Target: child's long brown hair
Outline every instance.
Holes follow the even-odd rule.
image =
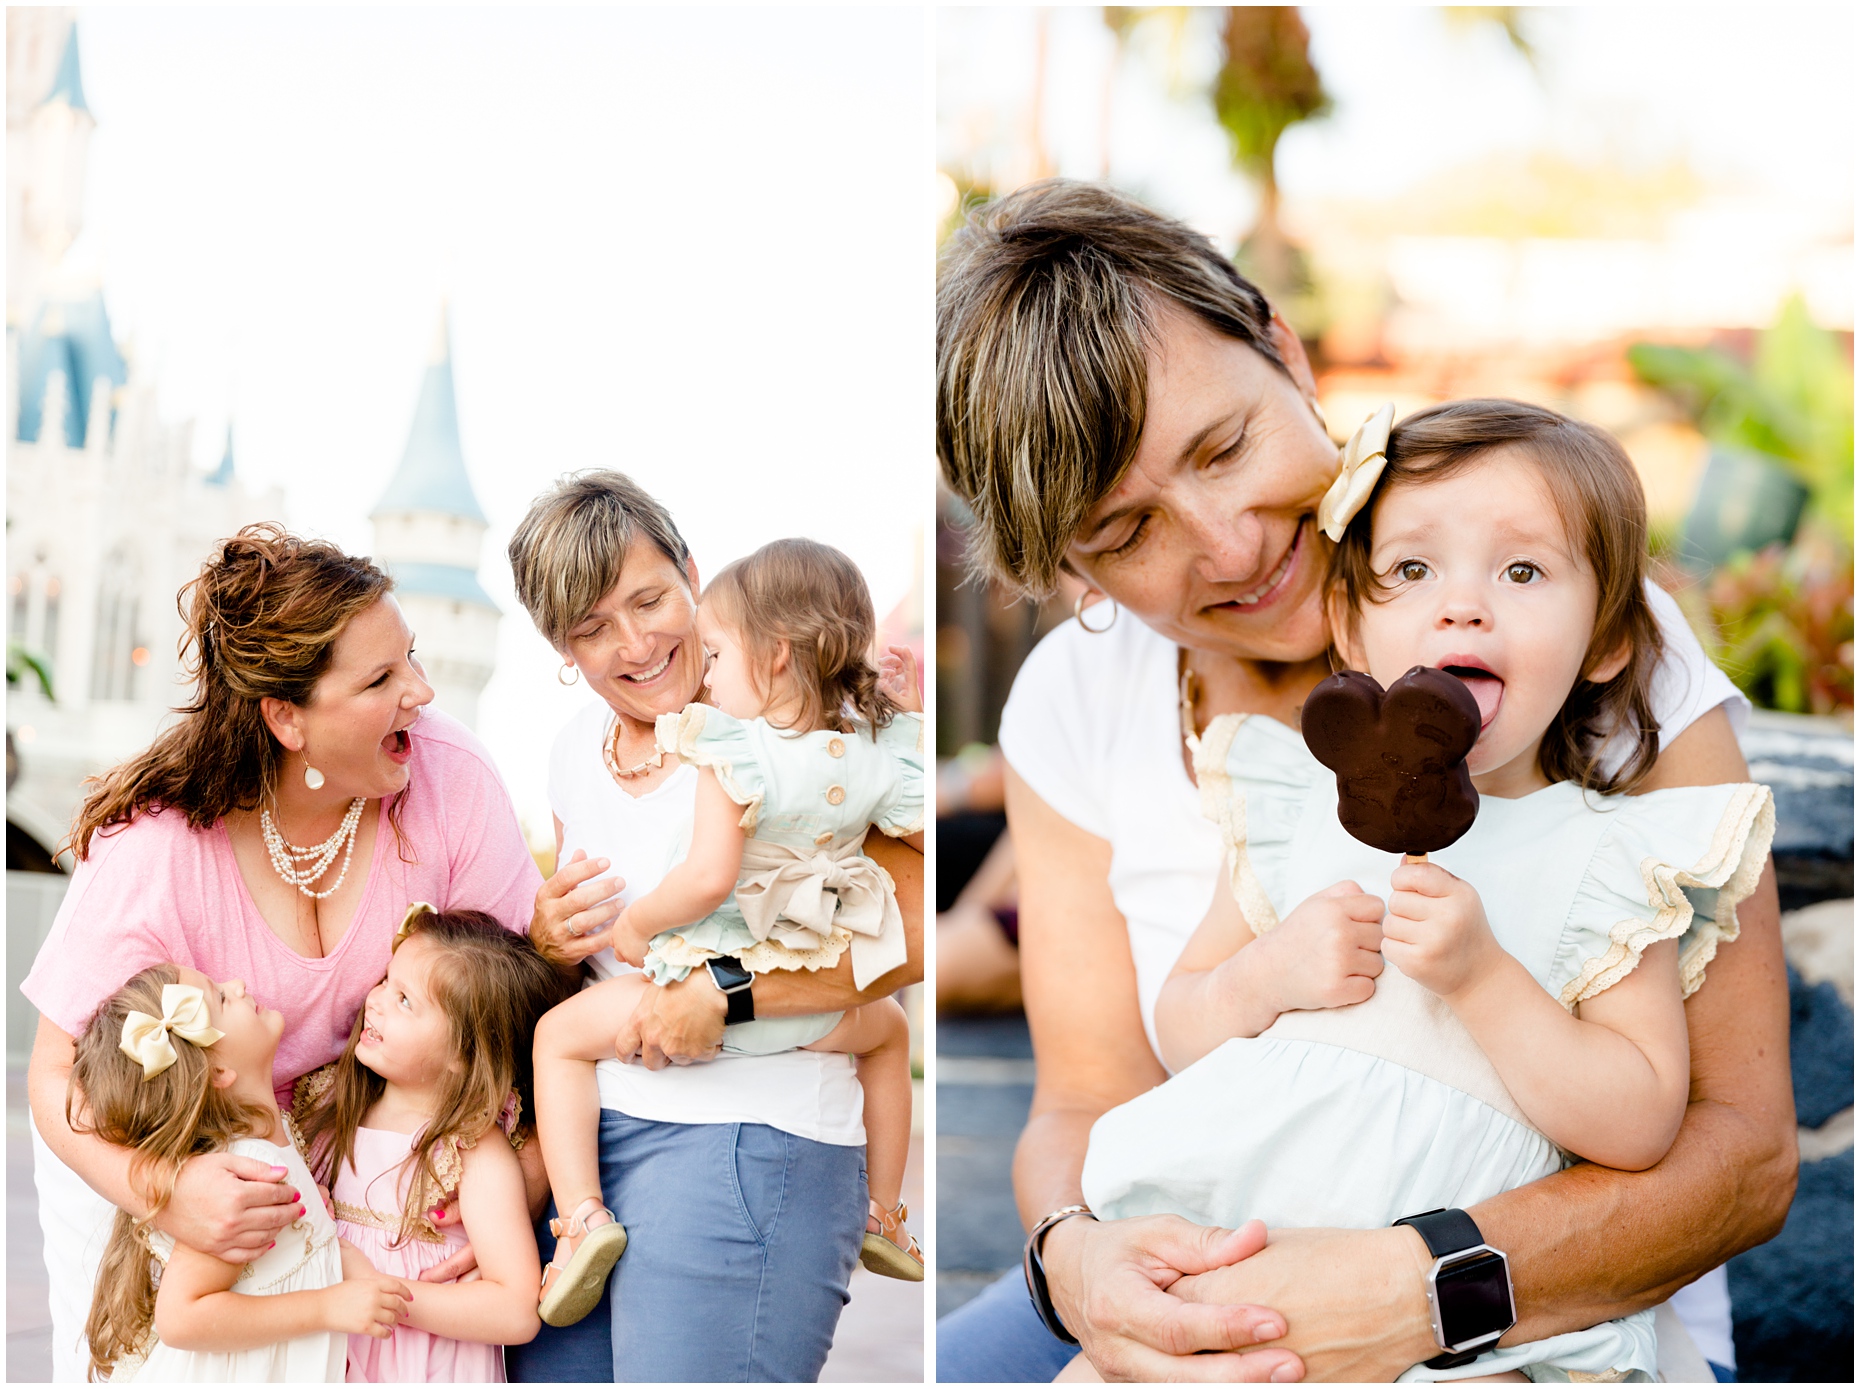
[[[721,570],[704,590],[704,602],[716,604],[719,616],[733,629],[750,658],[759,684],[768,684],[780,644],[789,647],[788,671],[803,705],[793,727],[805,732],[828,728],[852,733],[854,717],[875,729],[885,727],[900,709],[878,686],[878,672],[869,659],[877,628],[870,592],[860,571],[842,551],[815,541],[797,538],[773,541]]]
[[[1629,793],[1650,773],[1659,753],[1659,725],[1652,706],[1651,683],[1664,651],[1660,628],[1646,594],[1647,552],[1646,502],[1639,477],[1621,445],[1605,431],[1538,406],[1500,398],[1452,401],[1418,412],[1402,421],[1389,435],[1385,470],[1332,556],[1328,579],[1335,620],[1354,632],[1363,604],[1380,601],[1383,584],[1371,566],[1372,513],[1392,488],[1455,476],[1501,448],[1512,447],[1534,464],[1556,507],[1570,543],[1588,562],[1598,585],[1597,611],[1583,672],[1544,735],[1538,758],[1542,774],[1553,783],[1567,781],[1604,793]],[[1635,749],[1620,768],[1610,773],[1602,764],[1604,744],[1619,731],[1631,740]],[[1607,681],[1590,681],[1586,674],[1626,643],[1630,653],[1626,667]]]
[[[237,1138],[269,1135],[272,1120],[265,1108],[235,1099],[228,1089],[213,1086],[211,1053],[171,1033],[177,1060],[154,1077],[144,1079],[142,1065],[120,1050],[126,1019],[131,1010],[161,1017],[163,986],[181,982],[178,968],[163,963],[138,973],[99,1009],[79,1039],[67,1093],[66,1115],[74,1132],[93,1134],[111,1145],[133,1150],[129,1180],[148,1199],[149,1213],[140,1219],[118,1210],[102,1260],[86,1326],[92,1380],[108,1376],[117,1361],[141,1347],[152,1325],[156,1295],[147,1230],[171,1197],[181,1165],[192,1156],[225,1150]]]
[[[512,1088],[529,1104],[533,1032],[540,1015],[568,995],[573,985],[538,953],[528,936],[506,930],[494,917],[480,911],[423,912],[411,917],[395,948],[420,935],[441,946],[430,979],[434,999],[449,1020],[449,1067],[442,1082],[437,1106],[408,1160],[417,1163],[407,1194],[396,1244],[407,1239],[425,1218],[427,1192],[444,1189],[437,1161],[448,1145],[471,1146],[495,1123]],[[327,1094],[300,1120],[308,1162],[318,1181],[333,1189],[338,1172],[353,1159],[357,1133],[367,1112],[384,1093],[386,1082],[356,1058],[356,1048],[365,1024],[365,1010],[359,1010]]]

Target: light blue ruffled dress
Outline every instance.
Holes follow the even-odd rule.
[[[676,982],[705,960],[731,954],[751,971],[833,968],[850,949],[857,988],[906,962],[907,951],[893,880],[860,849],[870,827],[897,838],[924,829],[925,781],[924,722],[921,714],[899,713],[883,728],[796,734],[771,726],[765,719],[739,720],[712,706],[693,704],[656,722],[660,751],[713,772],[729,797],[744,808],[740,823],[746,835],[742,869],[733,895],[704,920],[655,935],[645,957],[645,973],[657,984]],[[757,1020],[725,1028],[724,1050],[747,1054],[768,1054],[802,1047],[832,1031],[841,1013]]]
[[[1372,999],[1349,1008],[1285,1013],[1257,1038],[1231,1039],[1161,1086],[1101,1117],[1092,1132],[1082,1185],[1091,1209],[1109,1219],[1171,1212],[1202,1224],[1231,1227],[1256,1217],[1273,1227],[1373,1228],[1431,1208],[1469,1206],[1561,1169],[1567,1156],[1531,1125],[1467,1030],[1439,999],[1386,962]],[[1569,1009],[1625,978],[1654,941],[1678,940],[1683,991],[1696,990],[1718,945],[1736,936],[1735,906],[1756,886],[1775,826],[1771,794],[1762,785],[1736,784],[1604,797],[1565,782],[1519,799],[1483,798],[1474,826],[1459,842],[1429,858],[1477,888],[1497,940]],[[1335,777],[1311,756],[1297,733],[1264,716],[1224,716],[1204,734],[1195,757],[1205,812],[1222,828],[1234,896],[1257,935],[1316,892],[1347,878],[1386,901],[1397,857],[1357,843],[1338,824]],[[1656,1364],[1651,1311],[1578,1332],[1496,1350],[1457,1370],[1409,1369],[1402,1380],[1446,1380],[1519,1369],[1537,1381],[1652,1379]]]

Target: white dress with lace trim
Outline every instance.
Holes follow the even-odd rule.
[[[110,1382],[343,1382],[349,1338],[341,1332],[315,1332],[284,1342],[239,1352],[215,1353],[176,1350],[151,1337],[144,1357],[137,1363],[119,1365]],[[231,1153],[288,1169],[288,1179],[300,1192],[310,1193],[305,1215],[281,1232],[274,1247],[240,1270],[232,1292],[259,1296],[327,1288],[342,1280],[341,1260],[335,1223],[315,1194],[315,1182],[295,1146],[279,1146],[257,1139],[240,1139],[231,1144]],[[148,1235],[151,1252],[165,1267],[176,1242],[156,1230]]]
[[[1356,1007],[1286,1013],[1258,1037],[1230,1040],[1167,1083],[1101,1117],[1093,1131],[1084,1174],[1085,1197],[1101,1216],[1177,1213],[1199,1223],[1231,1226],[1256,1217],[1279,1227],[1377,1227],[1419,1210],[1470,1205],[1558,1170],[1565,1158],[1527,1119],[1471,1036],[1439,999],[1386,963],[1373,998]],[[1735,905],[1754,887],[1774,828],[1768,790],[1749,785],[1678,789],[1634,797],[1599,797],[1565,783],[1516,800],[1485,798],[1471,832],[1431,859],[1477,887],[1499,942],[1569,1008],[1626,977],[1655,939],[1678,939],[1684,989],[1696,988],[1717,944],[1736,935]],[[1296,733],[1267,718],[1234,716],[1211,725],[1196,751],[1205,807],[1229,846],[1229,879],[1256,935],[1311,895],[1346,877],[1386,900],[1397,857],[1360,845],[1337,822],[1335,778],[1312,758]],[[1518,1368],[1541,1380],[1651,1377],[1655,1362],[1650,1313],[1491,1353],[1458,1371],[1411,1369],[1403,1379],[1451,1379]]]

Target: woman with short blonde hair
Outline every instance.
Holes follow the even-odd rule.
[[[1063,569],[1105,598],[1048,636],[1023,665],[1000,724],[1019,875],[1021,967],[1039,1075],[1014,1169],[1022,1218],[1039,1232],[1033,1267],[1049,1313],[1107,1378],[1388,1379],[1437,1353],[1422,1291],[1428,1251],[1410,1230],[1278,1231],[1262,1253],[1256,1229],[1222,1233],[1167,1217],[1097,1224],[1081,1206],[1079,1174],[1093,1120],[1165,1079],[1150,1017],[1157,992],[1209,901],[1222,856],[1217,828],[1200,816],[1195,759],[1201,733],[1217,715],[1261,712],[1295,728],[1303,698],[1329,670],[1321,590],[1330,552],[1315,515],[1340,466],[1300,341],[1204,236],[1104,187],[1055,179],[983,207],[948,246],[938,286],[937,442],[943,476],[977,516],[971,551],[978,566],[1026,595],[1047,594]],[[1693,1051],[1693,1102],[1670,1155],[1647,1173],[1579,1166],[1493,1199],[1471,1212],[1486,1242],[1508,1253],[1519,1318],[1507,1342],[1581,1328],[1658,1303],[1779,1229],[1792,1193],[1796,1158],[1774,870],[1767,870],[1708,982],[1687,1004]],[[1649,586],[1666,653],[1652,683],[1661,750],[1644,788],[1748,780],[1734,732],[1748,705],[1708,661],[1669,596]],[[939,1332],[939,1377],[962,1380],[1048,1379],[1075,1353],[1037,1318],[1016,1273],[945,1320]],[[1728,1301],[1716,1274],[1717,1306],[1691,1322],[1707,1355],[1730,1360]]]

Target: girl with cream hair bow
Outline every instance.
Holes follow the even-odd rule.
[[[92,1377],[159,1382],[344,1381],[349,1332],[386,1337],[402,1318],[410,1290],[399,1280],[378,1275],[351,1248],[342,1247],[321,1200],[300,1201],[296,1219],[258,1259],[240,1267],[179,1244],[150,1225],[170,1197],[181,1164],[194,1155],[227,1150],[271,1164],[302,1193],[314,1186],[272,1092],[272,1063],[284,1025],[281,1013],[259,1007],[238,980],[215,984],[196,970],[164,963],[140,972],[100,1008],[79,1040],[66,1109],[73,1128],[135,1151],[131,1177],[149,1202],[149,1215],[139,1219],[119,1210],[105,1251],[86,1329]],[[164,1266],[158,1289],[151,1261]]]

